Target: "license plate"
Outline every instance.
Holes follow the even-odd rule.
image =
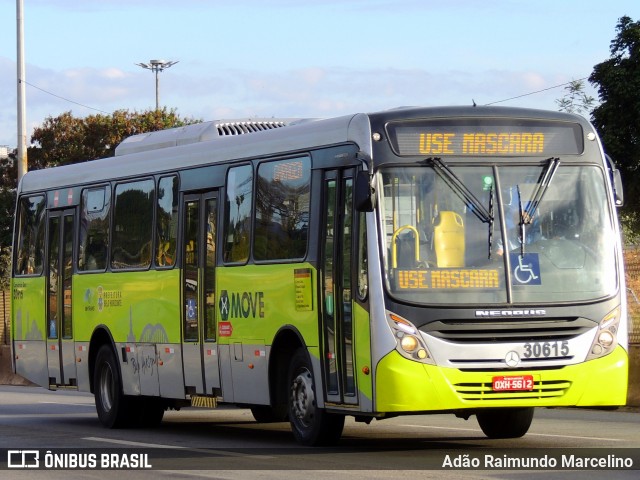
[[[524,375],[522,376],[497,376],[492,378],[492,391],[532,391],[534,386],[534,380],[532,375]]]

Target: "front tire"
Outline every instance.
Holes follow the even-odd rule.
[[[301,347],[295,353],[290,364],[288,379],[289,390],[288,399],[288,414],[293,434],[297,441],[303,445],[314,446],[333,445],[338,441],[342,433],[345,419],[344,415],[332,414],[317,406],[315,385],[313,379],[312,369],[307,351]]]
[[[477,413],[477,420],[482,430],[488,438],[497,439],[519,438],[525,435],[529,429],[534,415],[534,407],[528,408],[510,408],[490,410]]]

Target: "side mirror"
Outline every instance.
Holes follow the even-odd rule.
[[[621,175],[620,170],[616,169],[613,172],[614,199],[616,207],[622,207],[624,204],[624,194]]]
[[[368,171],[359,171],[356,177],[354,196],[356,210],[360,212],[370,212],[374,210],[375,204],[375,190],[372,185],[372,178]]]
[[[613,183],[613,190],[615,206],[618,207],[622,207],[624,204],[624,194],[622,180],[620,171],[616,168],[614,163],[611,157],[607,154],[605,154],[605,160],[606,158],[608,168],[611,173],[611,179]]]

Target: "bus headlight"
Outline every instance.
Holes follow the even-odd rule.
[[[620,309],[616,308],[602,319],[599,325],[598,331],[592,344],[587,360],[598,358],[606,355],[612,352],[617,345],[617,335],[620,319]]]
[[[419,340],[415,336],[411,335],[404,335],[400,341],[400,344],[403,350],[408,353],[413,353],[417,349],[419,344]]]
[[[406,358],[424,363],[435,364],[419,333],[417,328],[409,321],[391,312],[387,312],[387,319],[396,339],[396,350]]]
[[[604,347],[604,348],[608,348],[614,343],[615,339],[614,335],[610,332],[610,331],[606,330],[604,331],[599,333],[598,338],[598,343]]]

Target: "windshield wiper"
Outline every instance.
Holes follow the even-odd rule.
[[[436,157],[426,158],[426,161],[431,163],[435,171],[443,180],[459,197],[465,203],[480,221],[489,225],[488,242],[488,247],[489,251],[488,258],[491,259],[492,240],[494,216],[493,207],[493,186],[491,186],[489,193],[489,209],[485,208],[484,206],[457,175],[443,163],[441,158]]]
[[[488,259],[491,260],[492,258],[492,251],[493,233],[494,211],[494,200],[493,191],[494,189],[493,184],[490,188],[489,195],[489,212],[490,218],[488,232]]]
[[[436,172],[445,182],[463,201],[466,205],[471,207],[471,211],[475,214],[478,219],[484,223],[491,223],[493,219],[491,214],[468,188],[459,177],[458,177],[444,164],[440,158],[435,157],[426,159],[431,162]]]
[[[520,225],[519,234],[519,239],[521,247],[521,256],[524,256],[524,247],[526,235],[525,226],[531,224],[535,213],[538,207],[545,195],[560,164],[560,159],[556,157],[547,158],[547,164],[541,173],[534,191],[530,199],[527,204],[525,209],[523,209],[520,188],[517,184],[517,188],[519,211]]]
[[[531,224],[534,212],[536,211],[546,192],[560,164],[560,159],[552,157],[547,160],[548,162],[546,166],[541,173],[537,183],[537,186],[529,202],[525,211],[526,216],[525,220],[527,225]]]

